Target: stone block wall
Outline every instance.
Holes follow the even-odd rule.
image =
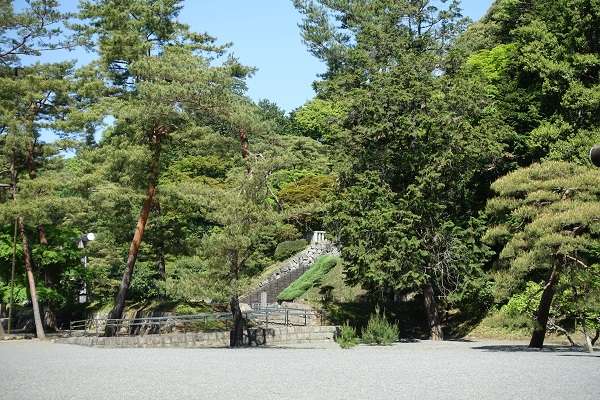
[[[229,332],[198,332],[194,333],[183,333],[159,335],[149,335],[125,337],[93,337],[85,336],[54,339],[55,343],[80,345],[94,347],[119,348],[155,348],[170,347],[193,348],[221,348],[229,346]],[[334,326],[289,326],[289,327],[259,328],[250,329],[245,338],[246,346],[283,345],[287,344],[302,343],[313,341],[330,341],[334,340],[338,328]]]

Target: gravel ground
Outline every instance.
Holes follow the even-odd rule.
[[[339,350],[335,344],[310,349],[301,347],[249,349],[101,349],[28,341],[0,342],[0,399],[214,399],[400,399],[600,399],[600,354],[592,355],[555,346],[543,351],[529,351],[523,344],[478,342],[431,342],[405,343],[383,348],[361,346],[350,350]]]

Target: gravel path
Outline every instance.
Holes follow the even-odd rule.
[[[243,349],[101,349],[27,341],[0,342],[0,399],[235,399],[453,399],[600,399],[600,354],[592,355],[557,347],[543,351],[528,351],[523,345],[480,342],[431,342],[405,343],[385,348],[361,347],[344,351],[333,345],[317,349],[295,348]]]

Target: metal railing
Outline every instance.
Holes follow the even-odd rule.
[[[178,316],[152,317],[146,317],[115,319],[101,318],[73,321],[69,323],[69,337],[76,333],[81,333],[84,335],[101,336],[107,328],[114,328],[116,335],[126,335],[124,336],[151,334],[160,334],[175,331],[216,330],[224,325],[226,327],[232,319],[231,313],[206,313],[201,314]]]
[[[231,313],[206,313],[202,314],[158,317],[147,317],[116,319],[101,318],[84,320],[70,321],[68,336],[102,336],[107,328],[113,328],[117,336],[133,336],[149,334],[159,334],[178,332],[222,331],[231,329],[233,319]],[[323,321],[322,314],[313,310],[281,307],[272,305],[262,308],[258,304],[256,308],[249,312],[243,313],[245,319],[252,324],[266,328],[270,325],[287,326],[305,326],[317,322],[322,325]]]
[[[270,324],[276,325],[299,326],[307,326],[312,321],[318,321],[321,326],[323,323],[323,314],[314,310],[282,307],[275,305],[270,305],[263,307],[257,304],[253,304],[253,310],[250,315],[256,323],[264,324],[266,328]]]

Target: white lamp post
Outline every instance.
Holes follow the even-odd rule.
[[[85,251],[86,244],[91,241],[94,241],[96,237],[94,233],[88,233],[81,236],[78,240],[77,247],[84,250],[84,255],[82,259],[83,264],[85,269],[87,269],[87,261],[88,263],[87,254]],[[83,287],[79,294],[78,300],[80,304],[86,303],[88,295],[87,290],[87,286],[84,281]]]

